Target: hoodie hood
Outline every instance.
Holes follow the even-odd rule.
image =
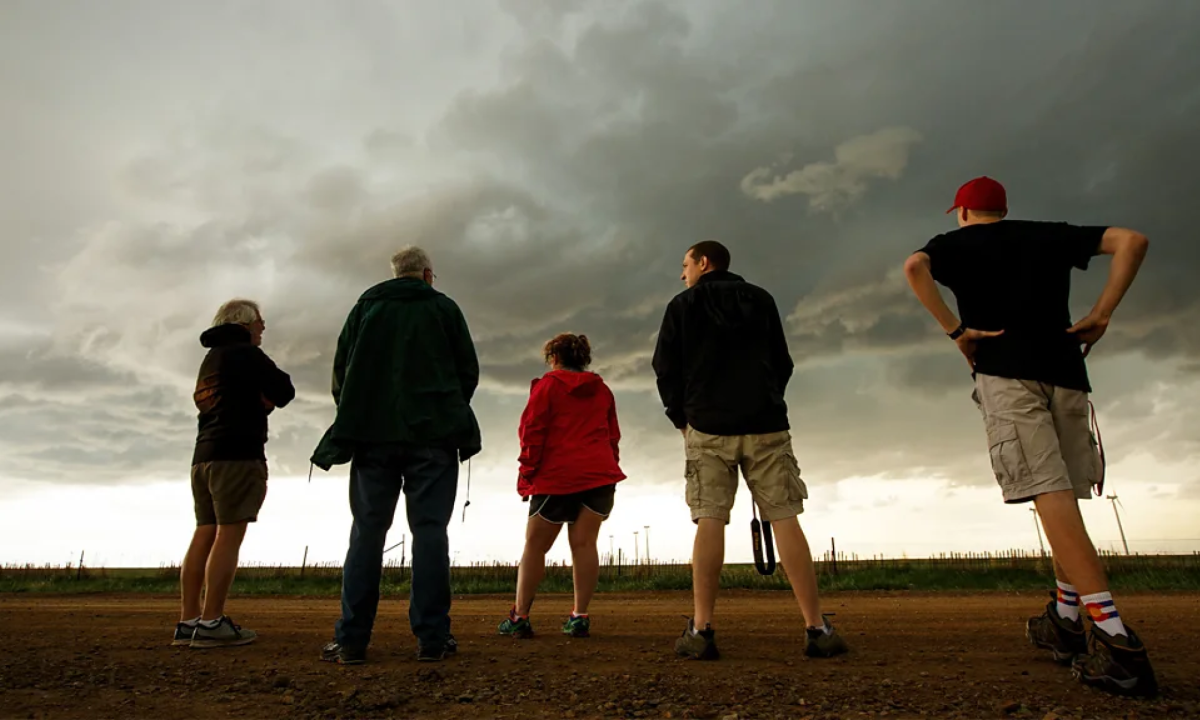
[[[702,275],[694,289],[696,302],[719,328],[737,328],[743,326],[753,318],[757,311],[754,298],[751,294],[736,286],[729,292],[714,292],[710,283],[745,283],[744,278],[728,271],[714,271]]]
[[[401,277],[382,282],[368,289],[360,296],[359,301],[399,301],[404,302],[426,300],[442,294],[419,278]]]
[[[204,348],[210,348],[238,344],[249,344],[252,340],[250,331],[245,327],[239,324],[224,324],[207,329],[200,335],[200,342]]]
[[[569,394],[581,397],[587,397],[595,395],[602,384],[602,378],[595,373],[588,371],[555,370],[533,381],[532,386],[543,380],[550,380],[558,382],[565,386]]]

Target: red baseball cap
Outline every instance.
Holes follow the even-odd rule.
[[[959,207],[970,210],[995,211],[1007,211],[1007,198],[1005,189],[1002,184],[986,176],[982,176],[971,180],[961,186],[956,194],[953,206],[945,212],[948,214]]]

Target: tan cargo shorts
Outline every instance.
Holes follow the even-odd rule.
[[[191,480],[197,526],[233,524],[246,521],[254,523],[266,497],[268,472],[266,462],[261,460],[204,461],[191,467]]]
[[[688,427],[686,434],[686,498],[694,523],[702,518],[719,518],[728,525],[737,489],[740,470],[764,521],[775,521],[797,516],[803,512],[807,491],[792,449],[790,433],[786,431],[766,434],[729,436],[709,435]]]
[[[1097,440],[1091,431],[1088,394],[1079,390],[1067,389],[1044,383],[977,374],[972,398],[984,417],[991,464],[1006,504],[1032,501],[1037,495],[1071,489],[1079,500],[1091,497],[1092,486],[1100,481],[1102,468]]]

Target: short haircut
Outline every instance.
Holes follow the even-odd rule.
[[[724,271],[729,269],[731,261],[730,251],[723,245],[715,240],[706,240],[698,243],[689,248],[689,253],[694,261],[698,262],[703,258],[707,258],[709,263],[714,270]]]
[[[586,335],[577,335],[569,333],[563,333],[556,336],[546,343],[543,350],[544,357],[547,363],[555,362],[565,368],[582,371],[591,364],[591,347]]]
[[[394,277],[420,277],[426,269],[432,269],[432,265],[426,252],[418,246],[409,245],[400,249],[391,259],[392,268]]]
[[[211,326],[215,327],[226,324],[232,324],[249,325],[261,318],[260,308],[256,302],[242,298],[235,298],[221,305],[213,319]]]
[[[1003,218],[1007,215],[1007,211],[1003,210],[981,210],[969,209],[968,212],[979,217],[992,219],[993,218],[998,219]]]

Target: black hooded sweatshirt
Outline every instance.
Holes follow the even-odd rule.
[[[250,331],[239,324],[224,324],[206,330],[200,337],[201,345],[209,349],[200,367],[193,400],[199,410],[197,439],[192,463],[234,460],[266,460],[264,447],[267,440],[267,416],[269,412],[264,399],[276,407],[284,407],[295,397],[295,391],[289,375],[278,368],[260,348],[252,344]]]
[[[703,433],[718,435],[766,434],[790,429],[784,393],[794,368],[775,301],[767,291],[728,271],[712,271],[701,276],[695,285],[672,298],[664,316],[652,362],[657,378],[658,390],[668,416],[677,429],[689,426]]]

